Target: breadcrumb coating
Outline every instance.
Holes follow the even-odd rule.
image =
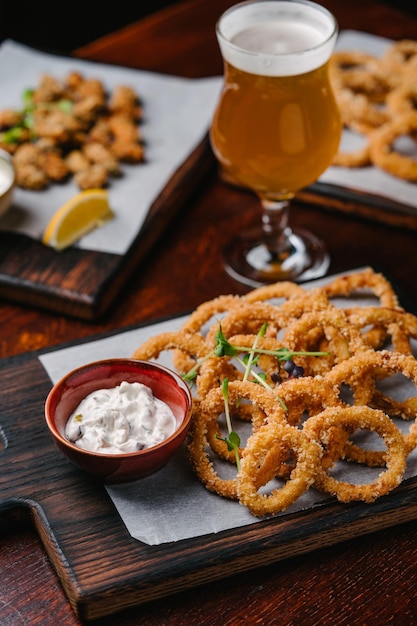
[[[0,111],[0,146],[14,156],[17,186],[27,189],[38,190],[47,188],[51,184],[64,182],[72,175],[80,190],[96,187],[100,188],[108,186],[111,178],[122,176],[121,163],[138,164],[145,160],[144,146],[139,129],[142,115],[142,108],[140,98],[133,88],[127,85],[117,85],[112,93],[108,93],[102,81],[94,78],[86,78],[80,72],[72,71],[62,81],[48,74],[42,75],[36,88],[24,92],[24,107],[20,112],[10,108]]]

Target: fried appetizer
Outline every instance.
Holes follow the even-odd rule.
[[[111,178],[122,176],[121,163],[137,164],[144,161],[144,147],[139,128],[141,122],[142,108],[140,98],[132,87],[125,85],[117,85],[111,93],[107,93],[104,84],[98,79],[85,77],[79,72],[73,71],[62,81],[48,74],[41,75],[37,88],[26,90],[23,95],[24,106],[22,110],[6,109],[0,112],[0,147],[14,155],[17,185],[25,189],[38,190],[47,188],[50,184],[65,182],[71,175],[81,191],[92,187],[107,187]]]

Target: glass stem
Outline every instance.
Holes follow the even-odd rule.
[[[288,255],[291,250],[291,244],[289,239],[290,229],[288,226],[289,200],[275,201],[262,199],[262,206],[263,210],[262,219],[263,241],[273,259],[279,259]]]

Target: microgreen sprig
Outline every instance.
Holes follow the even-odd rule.
[[[226,423],[228,432],[228,436],[223,438],[217,435],[217,438],[225,442],[229,451],[231,451],[234,453],[237,469],[239,472],[240,468],[240,459],[239,455],[240,439],[239,435],[233,430],[231,422],[228,398],[228,378],[225,378],[222,383],[222,392],[224,400],[225,412]]]
[[[34,130],[34,111],[42,109],[57,109],[66,114],[71,114],[74,105],[72,101],[66,98],[63,98],[57,101],[49,102],[36,103],[34,99],[34,89],[25,89],[22,95],[23,107],[20,112],[22,117],[17,124],[0,133],[0,141],[6,144],[16,144],[21,143],[22,139],[27,138],[28,132],[31,139],[35,139]]]
[[[234,345],[230,343],[224,335],[222,330],[221,323],[219,323],[219,328],[215,335],[216,345],[214,352],[215,356],[235,356],[243,352],[249,353],[253,352],[257,354],[263,354],[275,356],[280,361],[285,361],[290,359],[295,356],[328,356],[330,352],[318,351],[294,351],[284,347],[282,347],[276,350],[272,350],[259,348],[255,345],[250,347]],[[267,325],[265,322],[261,328],[257,336],[258,337],[265,336]]]
[[[252,374],[255,382],[263,386],[269,390],[271,390],[271,388],[266,381],[265,373],[252,370],[252,365],[255,365],[259,355],[255,356],[259,339],[265,335],[267,327],[265,322],[256,336],[252,346],[249,352],[244,355],[246,356],[242,359],[235,355],[235,359],[245,368],[243,380],[248,380],[250,374]],[[277,399],[284,411],[287,411],[287,407],[279,395],[274,392],[277,398]]]
[[[279,362],[288,361],[295,356],[328,356],[329,352],[317,351],[294,351],[284,347],[275,350],[263,349],[258,347],[259,340],[266,335],[267,323],[263,323],[251,347],[232,345],[225,336],[220,322],[219,327],[215,335],[215,348],[211,353],[197,360],[193,368],[183,375],[183,379],[190,382],[194,381],[202,364],[211,356],[221,357],[225,356],[232,357],[244,368],[243,380],[248,381],[250,374],[253,378],[253,382],[257,383],[274,392],[283,410],[288,411],[283,399],[268,385],[264,372],[258,372],[252,368],[258,363],[260,354],[275,356]],[[225,438],[216,436],[226,443],[228,450],[234,452],[237,469],[240,470],[240,459],[239,455],[240,439],[239,435],[233,430],[230,415],[228,397],[228,377],[222,381],[222,391],[225,408],[225,416],[228,434]],[[244,353],[243,359],[238,355]]]
[[[254,344],[250,347],[234,345],[230,343],[223,333],[221,323],[219,323],[219,327],[215,335],[215,340],[216,344],[213,352],[197,360],[193,368],[183,375],[183,379],[187,381],[194,381],[202,364],[212,355],[219,357],[225,356],[234,357],[242,364],[242,360],[239,360],[238,355],[242,353],[246,353],[246,359],[243,363],[245,370],[245,374],[246,380],[251,369],[252,365],[256,364],[256,359],[261,354],[274,356],[281,362],[289,360],[296,356],[328,356],[330,352],[318,351],[294,351],[284,347],[274,350],[264,349],[257,347],[258,340],[266,334],[267,324],[264,323],[257,335]],[[262,377],[258,374],[255,378],[260,382]]]
[[[255,351],[260,338],[266,334],[267,326],[265,322],[256,336],[251,351],[245,356],[248,358],[244,358],[244,362],[246,366],[245,369],[243,381],[247,380],[253,364],[254,366],[257,362],[258,357]]]

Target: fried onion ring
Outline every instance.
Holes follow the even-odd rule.
[[[287,409],[286,416],[288,423],[295,426],[301,426],[304,419],[306,419],[306,415],[310,416],[319,413],[329,406],[336,406],[341,404],[339,390],[338,386],[333,384],[324,377],[320,376],[312,377],[304,376],[304,377],[287,380],[279,386],[278,392]]]
[[[357,404],[367,405],[372,408],[383,410],[385,414],[407,420],[414,420],[411,425],[407,434],[403,435],[406,453],[408,454],[417,446],[417,394],[399,402],[376,388],[376,382],[399,373],[417,386],[417,361],[413,356],[385,351],[377,352],[370,350],[335,366],[327,376],[329,382],[339,385],[346,384],[350,385],[360,392],[364,393],[365,397],[360,398]],[[346,457],[375,467],[383,464],[384,456],[380,451],[363,450],[349,441],[346,451]]]
[[[372,268],[365,268],[364,270],[350,274],[346,274],[332,279],[331,282],[321,288],[324,293],[331,299],[337,296],[341,296],[350,297],[354,295],[358,295],[361,291],[373,293],[380,301],[381,306],[394,308],[398,306],[398,298],[390,282],[380,273],[375,272]]]
[[[346,298],[354,296],[358,297],[362,294],[366,295],[373,294],[379,301],[380,307],[395,308],[400,309],[397,296],[390,282],[380,273],[375,272],[371,267],[356,273],[340,276],[332,280],[332,282],[322,288],[324,292],[331,301],[335,297],[342,297]],[[371,328],[367,328],[363,335],[367,343],[374,348],[381,347],[386,339],[387,335],[387,331],[384,323],[382,327],[375,323]],[[351,309],[347,309],[348,316]],[[399,335],[397,335],[398,341],[400,341]],[[362,323],[361,328],[365,327]]]
[[[343,311],[337,308],[330,310],[311,312],[305,314],[286,328],[282,338],[283,344],[293,351],[327,351],[329,355],[318,358],[313,356],[297,356],[297,361],[304,368],[307,375],[322,374],[330,370],[334,364],[344,360],[356,353],[365,349],[366,345],[358,329],[351,325]],[[312,338],[315,343],[310,343]]]
[[[403,438],[401,433],[386,414],[379,410],[362,406],[344,407],[329,407],[321,413],[308,419],[304,426],[304,432],[315,441],[320,441],[325,438],[327,429],[336,427],[340,428],[347,427],[374,431],[384,440],[386,447],[384,458],[386,469],[371,483],[357,485],[347,482],[340,481],[329,475],[329,469],[321,467],[317,469],[314,484],[318,489],[336,497],[341,502],[350,502],[360,500],[370,503],[391,491],[400,484],[406,467],[406,452]]]
[[[147,360],[155,359],[164,351],[176,349],[180,349],[193,357],[194,361],[198,358],[205,356],[210,352],[210,348],[206,343],[203,337],[197,334],[192,334],[182,331],[175,331],[171,332],[166,332],[151,338],[146,341],[132,353],[132,359]]]
[[[417,159],[407,155],[399,153],[394,146],[396,140],[402,136],[411,135],[417,131],[417,113],[413,112],[397,117],[374,132],[370,137],[370,150],[371,158],[374,164],[381,169],[392,175],[408,181],[417,181]]]
[[[193,411],[187,446],[191,467],[201,482],[208,490],[241,503],[255,516],[274,515],[285,509],[312,485],[344,502],[359,500],[370,502],[392,490],[402,479],[407,455],[417,448],[417,361],[412,352],[412,342],[417,340],[417,317],[403,309],[391,284],[383,275],[369,269],[337,277],[325,286],[306,289],[293,283],[280,283],[253,290],[246,296],[221,296],[200,305],[177,332],[165,332],[144,342],[133,354],[133,358],[144,360],[158,359],[162,352],[170,351],[174,357],[175,367],[184,373],[194,369],[187,379],[195,381]],[[378,479],[363,485],[355,485],[337,480],[332,470],[343,469],[346,461],[372,467],[375,474],[381,467]],[[357,437],[361,430],[374,432],[386,443],[383,449],[371,449]],[[376,306],[356,304],[362,296],[376,300]],[[228,381],[228,407],[225,411],[224,380]],[[341,309],[334,301],[338,298],[346,299]],[[402,377],[401,396],[395,392]],[[355,306],[349,306],[349,298],[355,298]],[[404,420],[400,432],[396,420]]]
[[[231,478],[227,479],[221,478],[215,469],[209,453],[210,448],[208,440],[208,426],[210,418],[206,413],[199,402],[193,409],[193,418],[188,437],[188,454],[191,466],[193,470],[202,483],[208,490],[216,493],[221,496],[234,500],[238,500],[237,483],[236,478]],[[217,416],[212,418],[217,420]]]
[[[415,82],[411,83],[402,84],[388,94],[386,100],[388,109],[392,111],[393,114],[398,115],[413,113],[417,112],[417,90]]]
[[[239,306],[231,310],[223,319],[221,323],[223,334],[227,337],[239,334],[257,334],[265,322],[268,324],[267,334],[270,336],[276,336],[279,331],[287,326],[293,316],[280,308],[265,302],[255,302],[251,303],[242,301]],[[219,327],[215,326],[208,333],[206,339],[208,343],[214,346],[214,339]]]
[[[336,87],[347,88],[356,94],[364,94],[370,99],[378,102],[382,101],[389,88],[383,74],[379,70],[379,66],[377,57],[361,51],[335,51],[330,59],[329,68],[331,79]]]
[[[231,295],[222,295],[208,301],[204,302],[196,308],[190,316],[186,320],[182,326],[181,330],[193,333],[202,332],[204,325],[208,323],[212,318],[219,314],[223,314],[232,308],[240,302],[240,297]],[[194,363],[186,352],[176,349],[173,353],[173,364],[180,372],[186,372],[193,368]]]
[[[254,302],[268,300],[276,298],[281,298],[287,300],[291,299],[291,298],[305,295],[305,290],[299,285],[295,283],[287,281],[282,281],[271,285],[267,285],[256,288],[250,291],[249,293],[242,297],[243,300],[249,302]]]
[[[388,122],[390,118],[389,113],[385,110],[380,108],[379,104],[372,103],[364,93],[356,93],[345,87],[335,88],[335,97],[341,111],[343,124],[363,134],[368,135],[380,126]]]
[[[236,478],[224,479],[220,477],[213,463],[213,459],[210,455],[210,445],[209,438],[218,430],[215,424],[224,411],[224,399],[221,387],[217,387],[211,390],[205,398],[197,403],[190,430],[188,445],[188,452],[191,464],[196,474],[209,491],[213,491],[224,497],[232,499],[238,499],[237,484]],[[286,424],[284,411],[277,401],[275,397],[264,388],[249,382],[233,381],[228,385],[228,403],[232,410],[241,399],[245,399],[253,403],[262,410],[265,415],[278,423]],[[233,462],[235,457],[227,454],[226,444],[219,440],[219,444],[223,449],[221,456]],[[256,429],[260,425],[254,423]]]
[[[417,317],[412,314],[400,309],[394,309],[383,307],[356,307],[346,311],[350,322],[358,328],[366,328],[370,326],[384,330],[384,335],[391,337],[392,345],[394,351],[404,354],[412,354],[412,348],[410,343],[410,339],[417,339]]]
[[[355,167],[363,167],[371,164],[370,150],[369,145],[369,141],[367,138],[363,140],[363,145],[357,149],[350,152],[345,151],[340,149],[333,158],[332,165],[342,167],[354,168]]]
[[[309,417],[319,414],[326,408],[332,406],[345,406],[340,397],[340,389],[328,381],[326,377],[317,376],[313,377],[303,377],[289,380],[279,386],[278,393],[287,410],[286,415],[289,425],[300,427]],[[325,447],[323,444],[322,466],[328,467],[344,452],[349,433],[344,431],[342,433],[339,427],[329,431]]]
[[[228,357],[218,357],[214,355],[210,355],[201,366],[197,378],[196,383],[198,395],[201,398],[205,398],[212,389],[220,386],[226,377],[229,381],[242,380],[243,376],[242,371],[238,370]]]
[[[393,86],[397,86],[398,82],[407,71],[409,65],[413,63],[417,56],[417,41],[408,39],[404,39],[395,42],[390,45],[380,60],[380,65],[381,69],[388,78]]]
[[[313,484],[319,464],[321,453],[320,446],[306,437],[303,432],[291,426],[271,421],[253,434],[249,440],[242,456],[241,468],[238,475],[238,489],[239,499],[254,515],[259,516],[273,515],[287,508]],[[279,473],[279,469],[289,452],[295,453],[297,460],[288,480],[282,485],[276,486],[269,494],[259,490]]]

